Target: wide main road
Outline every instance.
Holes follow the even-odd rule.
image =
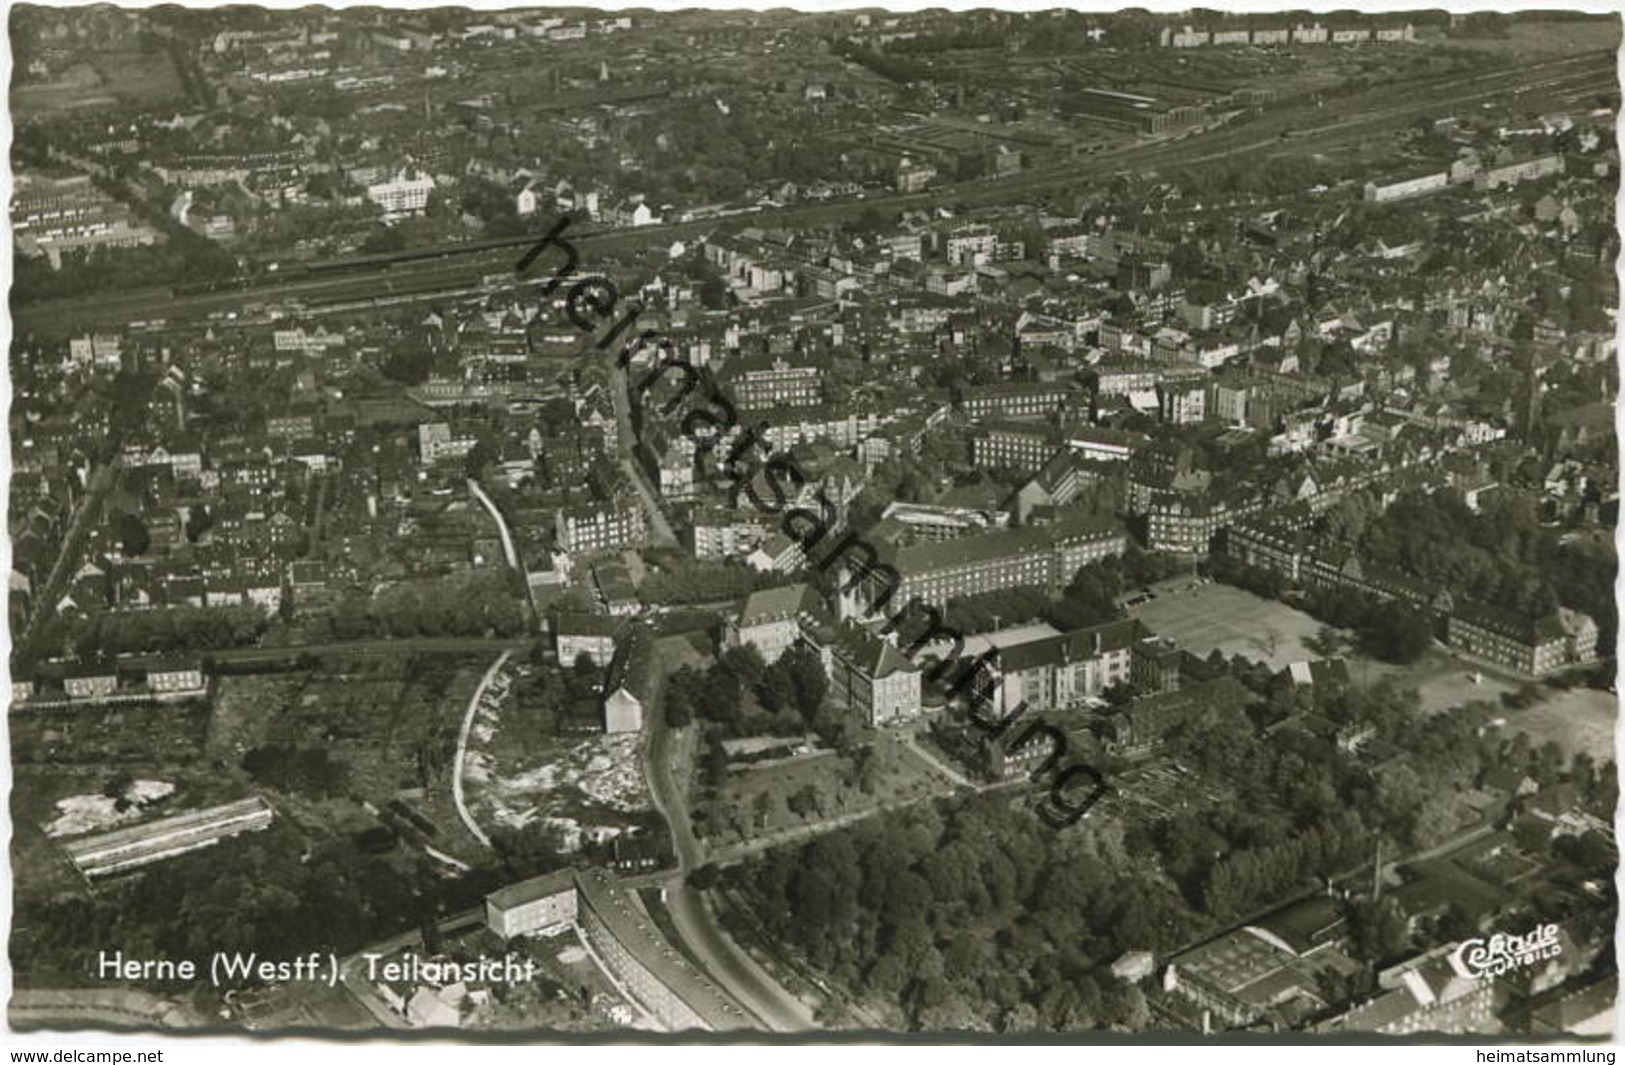
[[[1613,93],[1619,89],[1615,53],[1601,50],[1515,66],[1507,65],[1416,81],[1391,84],[1360,92],[1273,108],[1254,121],[1171,139],[1135,143],[1114,150],[1040,166],[1008,177],[967,182],[917,193],[886,195],[828,203],[762,208],[715,219],[626,229],[572,230],[565,235],[578,248],[606,256],[617,250],[691,238],[725,225],[817,226],[854,218],[873,208],[885,211],[947,203],[974,204],[1020,200],[1123,173],[1189,166],[1225,158],[1250,158],[1276,151],[1304,152],[1366,142],[1372,134],[1416,118],[1458,113],[1466,106],[1499,97],[1533,94]],[[288,279],[241,290],[176,297],[165,287],[17,306],[13,310],[18,332],[58,332],[65,321],[78,331],[157,319],[176,321],[291,301],[382,296],[434,286],[467,287],[485,273],[512,271],[520,249],[534,237],[511,241],[421,248],[395,256],[390,267]],[[582,270],[591,270],[591,256],[583,254]],[[545,270],[554,259],[546,258],[536,270]]]
[[[678,935],[716,983],[773,1032],[811,1031],[818,1027],[805,1004],[783,987],[740,948],[720,926],[701,893],[687,883],[689,873],[703,862],[703,849],[692,831],[683,779],[679,778],[673,767],[691,763],[693,732],[698,726],[690,725],[680,734],[667,727],[659,702],[644,723],[648,734],[645,768],[655,807],[668,823],[679,870],[665,884],[664,901]]]

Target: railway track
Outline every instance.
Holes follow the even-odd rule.
[[[1366,132],[1425,115],[1458,112],[1463,106],[1502,97],[1545,93],[1568,99],[1619,91],[1614,53],[1599,51],[1543,61],[1520,68],[1502,67],[1375,89],[1316,106],[1309,104],[1268,113],[1259,120],[1171,140],[1133,144],[1077,159],[1045,164],[1005,178],[842,202],[764,208],[723,218],[659,224],[631,229],[573,227],[566,236],[579,249],[593,248],[603,257],[620,245],[636,247],[694,237],[730,223],[770,226],[813,226],[841,221],[871,209],[891,211],[943,203],[994,204],[1033,197],[1116,175],[1201,164],[1244,154],[1298,152],[1359,140]],[[284,302],[307,297],[354,306],[375,306],[446,291],[468,290],[471,276],[512,270],[515,252],[534,243],[534,236],[417,249],[381,256],[351,258],[313,266],[304,278],[220,292],[178,296],[154,291],[20,306],[14,310],[19,330],[48,333],[70,321],[77,330],[155,318],[176,320],[241,310],[245,305]],[[1301,125],[1319,116],[1318,125]]]

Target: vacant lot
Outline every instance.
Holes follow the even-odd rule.
[[[1281,669],[1293,661],[1318,657],[1303,646],[1303,640],[1314,636],[1322,626],[1310,616],[1279,602],[1266,600],[1231,586],[1215,583],[1189,589],[1187,580],[1158,591],[1156,598],[1131,608],[1129,612],[1157,634],[1173,639],[1189,652],[1204,658],[1216,648],[1227,657],[1237,654]]]

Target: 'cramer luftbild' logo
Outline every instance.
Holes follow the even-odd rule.
[[[1559,955],[1562,951],[1558,925],[1554,923],[1538,926],[1521,936],[1497,933],[1487,939],[1477,938],[1466,940],[1450,956],[1451,965],[1459,975],[1471,979],[1500,976],[1506,973]]]

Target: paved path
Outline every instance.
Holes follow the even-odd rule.
[[[486,671],[469,701],[460,732],[456,750],[453,775],[453,798],[458,813],[466,828],[486,848],[492,848],[490,839],[477,824],[466,806],[463,781],[464,767],[467,746],[473,723],[484,696],[491,682],[512,655],[512,651],[504,651]]]

